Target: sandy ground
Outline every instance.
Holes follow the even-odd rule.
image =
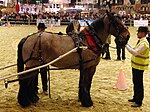
[[[94,105],[92,108],[86,108],[82,107],[78,100],[78,94],[79,70],[67,70],[51,71],[51,98],[42,94],[39,94],[40,99],[38,103],[27,108],[21,108],[17,102],[18,86],[19,88],[18,82],[10,83],[6,89],[4,85],[4,81],[0,81],[0,112],[150,112],[150,79],[149,70],[145,72],[144,77],[145,97],[143,101],[143,106],[140,108],[132,108],[127,100],[132,98],[133,93],[132,86],[133,88],[132,80],[130,62],[130,58],[131,56],[127,51],[126,54],[127,59],[123,62],[124,61],[115,61],[116,57],[116,49],[110,47],[111,57],[112,59],[109,61],[101,59],[101,61],[97,67],[97,69],[93,79],[91,90],[91,95]],[[17,45],[21,38],[25,37],[31,33],[36,32],[36,26],[24,26],[11,26],[10,28],[6,27],[0,27],[0,67],[2,67],[16,63],[17,50]],[[120,68],[123,68],[123,73],[125,74],[126,80],[128,87],[128,89],[124,91],[120,91],[113,88],[117,81],[120,70]],[[1,70],[0,71],[0,77],[16,73],[16,66]],[[134,46],[137,40],[136,35],[136,28],[130,27],[131,37],[132,37],[129,41],[130,44]],[[64,32],[66,26],[61,27],[55,27],[53,31],[58,32],[60,31]],[[114,38],[112,38],[112,42],[111,46],[115,47]],[[41,80],[39,77],[39,85],[41,89]],[[50,27],[46,30],[50,31]]]

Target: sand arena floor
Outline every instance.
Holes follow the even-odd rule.
[[[18,82],[10,83],[7,89],[4,87],[4,83],[2,80],[0,83],[0,112],[150,112],[150,72],[149,74],[150,69],[144,73],[144,81],[145,97],[143,101],[143,106],[140,108],[131,108],[131,104],[126,100],[132,98],[133,93],[132,86],[133,88],[132,80],[130,63],[130,59],[131,55],[126,51],[126,58],[128,58],[124,61],[115,61],[116,57],[116,49],[110,48],[111,57],[112,59],[108,61],[101,59],[101,61],[97,67],[97,69],[93,79],[91,90],[91,96],[94,103],[93,108],[86,108],[82,107],[78,100],[78,94],[79,70],[67,70],[51,71],[51,98],[42,94],[39,94],[40,99],[38,103],[27,108],[21,108],[17,102],[18,86],[19,88]],[[22,26],[11,26],[10,28],[6,27],[0,27],[0,67],[2,67],[16,63],[17,49],[18,42],[24,37],[25,37],[29,34],[37,31],[36,26],[26,26],[20,25]],[[120,68],[123,68],[123,72],[125,75],[126,79],[129,89],[124,91],[119,91],[111,88],[116,84],[120,70]],[[134,46],[137,41],[136,32],[137,28],[130,27],[129,29],[131,34],[131,39],[129,40],[129,44]],[[16,67],[12,67],[0,71],[0,77],[6,75],[16,73]],[[54,27],[53,32],[58,32],[60,31],[65,32],[66,25],[61,27]],[[112,38],[111,46],[115,47],[114,38]],[[41,80],[39,77],[39,86],[41,90]],[[50,31],[50,28],[47,28],[47,31]]]

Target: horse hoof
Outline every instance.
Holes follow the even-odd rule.
[[[80,98],[79,100],[78,98],[78,102],[81,102]]]
[[[35,97],[31,100],[32,102],[33,103],[37,103],[39,99],[39,97]]]
[[[27,105],[21,105],[22,108],[28,108],[31,104]]]
[[[94,107],[95,106],[91,106],[90,108],[89,106],[89,109],[93,109]]]
[[[83,107],[93,107],[93,102],[92,101],[88,103],[87,102],[83,103],[82,104]]]
[[[19,101],[19,103],[22,108],[26,108],[30,106],[32,104],[30,103],[22,103],[22,105]]]

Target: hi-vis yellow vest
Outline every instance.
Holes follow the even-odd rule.
[[[140,41],[137,45],[136,45],[134,49],[138,48],[141,44],[144,44],[147,49],[146,50],[146,51],[141,54],[136,56],[132,55],[131,60],[131,66],[136,69],[141,70],[147,70],[148,69],[149,61],[149,43],[145,40]]]

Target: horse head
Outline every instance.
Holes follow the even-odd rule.
[[[107,32],[112,35],[119,39],[119,40],[123,45],[127,44],[128,41],[130,37],[130,34],[127,28],[124,24],[121,18],[121,17],[107,11],[106,12],[107,15],[105,16],[106,18],[107,23],[108,21],[108,25],[107,28],[108,26],[108,31]]]

